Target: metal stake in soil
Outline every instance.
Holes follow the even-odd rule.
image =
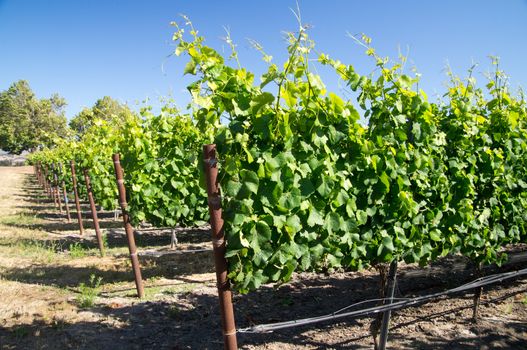
[[[217,181],[218,172],[216,154],[216,144],[203,145],[204,163],[206,178],[211,229],[218,291],[223,331],[224,348],[230,350],[237,349],[236,329],[230,284],[227,278],[227,262],[225,258],[225,254],[226,246],[224,236],[221,202],[221,197]]]
[[[71,219],[69,207],[69,201],[68,199],[66,185],[64,180],[62,180],[63,195],[64,203],[66,211],[67,217],[67,222],[70,223],[71,221]],[[63,165],[60,161],[59,166],[59,170],[62,175],[63,173]]]
[[[45,190],[49,198],[50,196],[50,199],[52,195],[51,188],[51,187],[48,181],[48,168],[49,167],[45,166],[44,171],[44,184]]]
[[[395,260],[391,262],[390,267],[388,279],[388,283],[386,297],[389,299],[385,302],[385,306],[386,305],[392,304],[393,300],[396,283],[397,261]],[[378,350],[385,350],[387,342],[388,336],[389,323],[391,315],[391,310],[387,310],[383,315],[381,328],[379,345]]]
[[[41,169],[41,163],[39,162],[37,162],[35,166],[36,168],[36,173],[37,181],[40,186],[43,186],[42,182]]]
[[[51,174],[50,185],[51,193],[55,206],[58,207],[57,193],[56,189],[55,178],[55,167],[53,162],[51,165]]]
[[[75,163],[72,159],[70,162],[70,166],[71,170],[73,187],[74,193],[77,216],[79,227],[80,235],[84,235],[84,231],[82,219],[82,215],[81,211],[79,198],[78,193],[77,182],[75,168]]]
[[[119,200],[121,208],[124,226],[127,237],[129,251],[138,295],[139,299],[144,297],[144,290],[141,272],[137,252],[133,230],[127,210],[126,191],[124,184],[123,171],[122,167],[121,167],[119,154],[113,154],[112,158],[113,158],[115,173],[119,195]]]
[[[40,162],[39,162],[37,166],[38,168],[38,181],[41,186],[44,187],[43,180],[42,170],[42,166]]]
[[[90,206],[91,211],[98,244],[100,250],[101,256],[104,256],[104,246],[102,238],[102,235],[100,230],[98,217],[92,189],[90,178],[88,173],[88,169],[83,169],[83,172],[87,189]]]
[[[55,188],[56,196],[58,204],[60,214],[64,213],[63,212],[61,198],[59,183],[58,176],[58,169],[55,168],[55,163],[53,163],[53,173]]]
[[[71,217],[69,207],[69,201],[66,188],[65,182],[63,180],[62,184],[63,192],[64,203],[66,210],[67,222],[70,223],[71,221]]]
[[[46,183],[46,175],[47,177],[46,171],[46,167],[44,164],[42,167],[42,184],[43,192],[46,194],[48,194],[48,187]]]

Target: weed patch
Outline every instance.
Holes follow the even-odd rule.
[[[90,279],[88,284],[82,283],[79,285],[79,289],[80,295],[76,298],[80,308],[88,308],[93,306],[96,298],[99,294],[101,290],[102,277],[96,277],[95,274],[91,274]]]
[[[75,258],[82,258],[86,256],[87,256],[88,253],[86,249],[78,242],[69,245],[69,249],[68,249],[70,257]]]

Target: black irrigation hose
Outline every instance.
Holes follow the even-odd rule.
[[[449,290],[409,299],[404,299],[391,304],[371,307],[344,313],[341,311],[366,303],[376,302],[380,299],[374,299],[363,301],[353,304],[338,311],[330,314],[314,317],[276,323],[257,325],[252,327],[244,328],[237,330],[238,333],[264,333],[278,330],[306,325],[348,317],[356,317],[380,313],[390,310],[400,309],[422,303],[445,295],[457,293],[492,284],[520,276],[527,275],[527,268],[518,271],[495,274],[483,277]]]

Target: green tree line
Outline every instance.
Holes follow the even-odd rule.
[[[25,151],[32,151],[45,148],[53,148],[61,140],[72,138],[80,139],[93,124],[94,120],[118,121],[123,119],[125,115],[131,113],[130,109],[125,105],[108,96],[104,96],[96,101],[93,106],[84,108],[68,122],[65,113],[64,108],[67,104],[65,99],[58,94],[54,94],[48,98],[38,98],[31,88],[28,81],[20,80],[13,83],[8,89],[0,92],[0,149],[13,154],[19,154]]]

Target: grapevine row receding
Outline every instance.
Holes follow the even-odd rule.
[[[526,106],[523,96],[512,96],[497,61],[493,60],[495,71],[485,90],[478,88],[472,74],[464,81],[450,74],[450,85],[442,101],[433,104],[418,86],[418,75],[410,76],[404,72],[404,61],[393,63],[375,53],[367,36],[357,40],[377,67],[371,75],[360,75],[353,67],[323,54],[313,58],[314,45],[304,29],[288,35],[288,59],[279,66],[257,45],[269,67],[256,83],[254,74],[241,66],[234,50],[230,57],[235,63],[232,67],[221,54],[204,44],[204,40],[190,27],[190,40],[178,26],[174,38],[177,44],[176,54],[189,56],[184,72],[196,77],[188,89],[192,98],[191,114],[187,115],[168,105],[156,116],[147,107],[141,111],[141,117],[131,115],[120,124],[110,125],[102,121],[96,123],[81,140],[72,140],[33,154],[32,159],[48,165],[73,159],[93,174],[93,188],[96,199],[104,208],[115,209],[117,192],[112,177],[111,153],[120,152],[129,189],[130,216],[133,222],[147,221],[159,226],[193,225],[206,221],[207,209],[199,156],[201,145],[213,141],[217,144],[224,212],[229,277],[237,291],[246,292],[268,282],[286,282],[295,271],[344,269],[353,270],[394,260],[424,264],[451,253],[461,253],[477,263],[501,263],[506,257],[499,252],[506,245],[526,241],[527,197],[527,149]],[[316,72],[318,66],[333,70],[356,98],[356,102],[328,91]],[[66,187],[71,185],[65,176]]]

